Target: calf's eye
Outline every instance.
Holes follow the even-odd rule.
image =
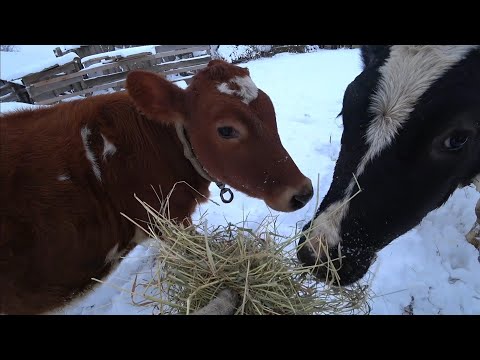
[[[461,149],[467,142],[468,140],[468,136],[464,134],[455,134],[451,136],[447,138],[446,138],[443,144],[446,149],[450,151],[457,151]]]
[[[217,128],[218,133],[221,137],[225,139],[229,139],[238,138],[239,134],[239,132],[235,129],[233,127],[225,126],[226,127],[221,127]]]

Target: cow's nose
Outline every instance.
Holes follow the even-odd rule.
[[[305,184],[301,190],[297,193],[293,195],[290,201],[291,205],[293,209],[297,210],[303,207],[310,201],[313,196],[314,192],[313,187],[310,180],[309,180],[307,184]]]

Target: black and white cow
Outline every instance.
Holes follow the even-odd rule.
[[[329,256],[333,259],[341,257],[341,261],[336,261],[341,284],[346,285],[358,280],[367,272],[377,252],[396,238],[414,227],[431,211],[441,206],[457,188],[471,184],[480,172],[480,45],[396,45],[392,46],[364,46],[361,50],[364,69],[347,88],[344,95],[342,113],[344,129],[341,141],[341,151],[337,161],[331,186],[311,222],[306,225],[297,250],[298,257],[304,264],[313,265]],[[325,281],[327,271],[320,267],[316,274]],[[478,224],[468,236],[473,240],[478,234]],[[355,197],[351,198],[358,190],[356,179],[362,190]]]

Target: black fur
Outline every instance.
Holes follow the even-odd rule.
[[[363,191],[349,202],[349,210],[341,225],[341,250],[344,257],[339,274],[342,284],[349,284],[358,280],[366,273],[377,252],[399,236],[413,228],[431,211],[442,205],[458,186],[466,185],[480,170],[480,51],[474,51],[433,84],[419,100],[414,110],[390,147],[386,149],[373,161],[367,165],[364,172],[358,179]],[[346,188],[367,148],[365,141],[365,132],[373,116],[368,111],[370,97],[375,90],[379,77],[378,69],[388,57],[385,53],[385,48],[362,48],[362,57],[367,65],[362,73],[348,86],[344,96],[343,111],[344,129],[340,154],[336,164],[333,180],[329,190],[315,214],[315,218],[332,203],[342,199]],[[444,140],[451,134],[468,134],[469,139],[460,151],[449,151],[444,148]],[[311,266],[315,261],[308,251],[300,249],[297,256],[304,263]],[[335,248],[330,255],[334,257],[338,255]],[[318,278],[324,278],[325,274],[319,271]],[[305,232],[310,223],[303,228]],[[303,237],[299,244],[305,242]]]

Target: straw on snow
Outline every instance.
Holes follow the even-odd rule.
[[[186,227],[175,223],[169,219],[168,196],[165,205],[160,210],[156,210],[140,199],[136,198],[149,214],[149,222],[143,225],[137,224],[153,239],[158,251],[156,272],[151,281],[135,284],[132,292],[139,296],[138,287],[143,288],[144,305],[155,305],[160,314],[177,314],[206,313],[205,307],[220,308],[214,301],[220,302],[222,297],[230,301],[237,300],[231,310],[236,314],[327,314],[368,313],[367,294],[366,288],[358,285],[348,288],[326,286],[317,283],[311,273],[314,267],[301,266],[296,259],[295,244],[300,234],[288,238],[278,234],[276,227],[276,217],[268,216],[256,229],[247,228],[245,220],[237,225],[229,223],[215,228],[208,226],[204,216],[194,225]],[[327,266],[333,279],[338,278],[332,259],[328,259],[327,263],[316,266]]]

